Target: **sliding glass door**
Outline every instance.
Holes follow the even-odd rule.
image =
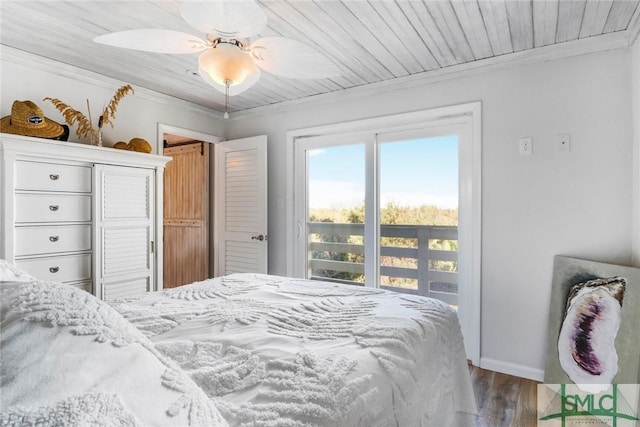
[[[306,277],[363,285],[365,281],[364,235],[365,169],[365,144],[360,143],[325,146],[328,141],[316,141],[306,152],[305,160],[307,168],[306,185],[306,234],[308,253],[306,269]]]
[[[296,144],[298,172],[298,210],[304,220],[299,223],[303,244],[299,249],[304,252],[302,269],[305,277],[388,289],[442,299],[452,305],[457,306],[458,190],[458,134],[455,128],[431,127],[404,131],[347,135],[336,135],[308,138]]]
[[[292,190],[291,206],[288,275],[379,288],[440,299],[458,310],[468,356],[477,366],[480,358],[481,141],[481,119],[480,102],[325,126],[291,132],[288,136],[292,167],[289,183]]]
[[[420,130],[409,132],[382,134],[376,138],[379,149],[378,198],[380,263],[378,285],[383,288],[441,299],[452,305],[458,306],[457,290],[458,208],[458,137],[457,133],[438,135],[433,131]]]

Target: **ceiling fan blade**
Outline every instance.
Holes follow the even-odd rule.
[[[289,78],[304,79],[314,79],[336,77],[341,74],[340,69],[327,57],[304,43],[292,39],[281,37],[265,37],[254,42],[251,46],[251,55],[259,67],[268,72]]]
[[[240,84],[229,87],[229,96],[237,95],[243,92],[253,86],[259,79],[261,75],[260,69],[256,68],[254,72],[249,74],[247,78]],[[214,81],[205,70],[200,67],[199,69],[199,73],[203,80],[221,93],[225,94],[226,90],[226,87]]]
[[[100,43],[117,47],[151,52],[177,54],[196,53],[208,48],[207,42],[193,35],[176,31],[157,29],[138,29],[111,33],[96,37],[94,41]]]
[[[254,0],[217,0],[209,1],[183,0],[180,7],[181,13],[186,22],[195,28],[200,30],[207,34],[216,34],[227,39],[246,38],[256,34],[266,26],[266,17],[262,10]]]

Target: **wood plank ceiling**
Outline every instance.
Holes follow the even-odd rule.
[[[268,18],[268,25],[256,38],[277,35],[299,40],[323,52],[341,68],[343,74],[338,78],[315,80],[298,80],[282,78],[263,72],[260,81],[245,93],[232,98],[231,111],[244,110],[409,76],[422,74],[522,51],[620,32],[638,34],[639,0],[343,0],[267,0],[258,2]],[[219,111],[224,111],[224,95],[205,84],[194,72],[197,68],[197,55],[167,55],[120,49],[94,43],[92,38],[110,32],[141,28],[156,28],[176,30],[204,36],[184,22],[180,15],[178,0],[96,1],[79,0],[57,1],[2,0],[0,4],[0,44],[109,76],[131,84],[180,98]]]

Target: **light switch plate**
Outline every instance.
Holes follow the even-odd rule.
[[[567,152],[571,151],[571,134],[559,134],[558,137],[557,143],[558,151],[561,152]]]

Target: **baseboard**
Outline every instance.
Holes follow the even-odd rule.
[[[535,369],[525,366],[502,361],[494,359],[481,357],[480,362],[480,367],[489,370],[524,378],[542,382],[544,378],[544,370]]]

